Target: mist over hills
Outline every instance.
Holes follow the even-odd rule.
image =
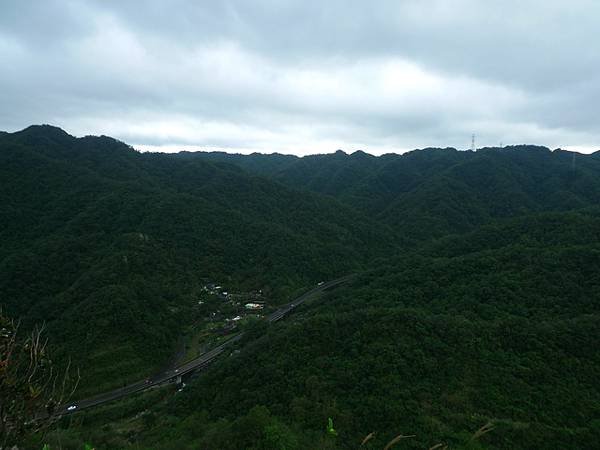
[[[82,422],[55,432],[77,444],[90,439],[102,448],[134,448],[128,431],[119,431],[124,423],[134,422],[136,441],[147,448],[173,449],[306,448],[354,448],[370,432],[378,433],[365,448],[381,448],[399,432],[417,435],[406,448],[428,448],[442,441],[456,448],[581,448],[600,439],[600,293],[600,153],[585,155],[535,146],[517,146],[466,151],[431,149],[375,157],[362,152],[297,157],[281,155],[233,155],[222,153],[143,154],[108,136],[76,138],[53,126],[33,126],[16,133],[0,133],[0,296],[4,308],[28,326],[45,320],[57,358],[70,358],[84,370],[80,395],[91,394],[141,378],[164,365],[175,352],[180,335],[197,317],[197,298],[206,282],[219,281],[239,290],[263,289],[275,304],[318,282],[350,273],[360,274],[353,283],[302,307],[290,321],[257,328],[236,357],[223,358],[178,395],[146,408],[155,420],[141,419],[134,407],[91,413]],[[490,420],[498,427],[483,443],[468,441],[473,432]],[[335,418],[338,437],[323,435],[328,417]]]

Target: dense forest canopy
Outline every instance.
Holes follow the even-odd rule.
[[[223,280],[250,288],[268,288],[276,298],[302,287],[358,269],[373,255],[391,254],[398,241],[388,225],[382,225],[327,197],[299,192],[271,181],[245,174],[235,166],[198,161],[186,162],[162,154],[140,154],[121,142],[105,137],[75,138],[54,127],[42,126],[3,136],[0,141],[1,219],[5,225],[0,231],[0,294],[8,312],[31,323],[47,321],[54,340],[86,368],[82,386],[116,384],[132,375],[140,377],[163,363],[172,352],[188,307],[200,286],[211,280]]]
[[[231,356],[222,358],[177,395],[155,393],[106,409],[75,416],[50,436],[75,447],[90,439],[100,448],[217,449],[262,448],[355,448],[374,431],[364,448],[382,448],[399,433],[416,436],[402,441],[402,448],[429,448],[439,443],[455,448],[588,448],[600,439],[600,209],[600,157],[528,145],[467,151],[431,149],[375,157],[363,152],[308,156],[208,153],[153,154],[139,152],[108,136],[76,138],[51,126],[34,126],[17,133],[0,133],[0,297],[5,310],[28,326],[45,321],[57,359],[70,357],[83,368],[80,395],[95,393],[143,377],[165,364],[174,352],[183,329],[195,318],[198,296],[206,282],[220,281],[240,290],[263,290],[276,305],[318,282],[350,273],[358,274],[352,282],[307,303],[287,320],[269,326],[257,323]],[[472,434],[489,422],[495,429],[473,441]],[[335,424],[336,434],[325,432],[329,417]]]
[[[401,155],[392,154],[375,157],[360,151],[350,154],[339,151],[331,155],[317,155],[300,158],[280,155],[233,155],[222,153],[197,153],[177,154],[179,158],[236,163],[249,173],[261,174],[290,186],[332,196],[385,223],[394,226],[397,231],[421,241],[451,233],[464,232],[495,219],[511,217],[532,212],[570,210],[597,204],[600,193],[600,153],[586,155],[560,150],[551,151],[544,147],[523,145],[498,148],[484,148],[475,152],[452,149],[424,149]]]

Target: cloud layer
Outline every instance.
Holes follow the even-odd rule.
[[[195,148],[304,154],[361,148],[375,154],[431,146],[469,147],[471,133],[477,134],[477,145],[534,143],[585,151],[600,149],[600,100],[599,3],[594,1],[505,1],[445,0],[363,1],[257,0],[203,1],[33,0],[6,0],[0,8],[0,129],[13,131],[34,123],[53,123],[76,135],[107,133],[142,149],[170,151]]]

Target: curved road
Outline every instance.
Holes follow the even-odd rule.
[[[52,415],[59,416],[71,414],[90,407],[103,404],[146,389],[176,380],[181,376],[204,368],[207,366],[230,346],[242,338],[244,333],[240,333],[207,352],[194,359],[171,370],[157,374],[145,380],[136,382],[121,388],[78,401],[59,406]],[[341,278],[320,284],[299,297],[284,305],[267,317],[268,323],[276,322],[284,317],[316,293],[346,282],[355,275],[349,275]]]

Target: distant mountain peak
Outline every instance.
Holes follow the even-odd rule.
[[[500,149],[491,147],[492,150],[509,151],[529,151],[536,152],[549,153],[552,151],[548,147],[544,146],[529,144],[516,144],[518,145],[505,146]]]
[[[373,158],[374,156],[365,152],[362,150],[357,150],[351,154],[352,157],[359,158]]]
[[[16,134],[39,135],[50,135],[66,137],[65,136],[73,137],[61,128],[59,127],[47,124],[42,124],[40,125],[33,125],[29,126],[22,130],[15,133]]]
[[[72,136],[60,128],[52,125],[42,124],[44,125],[32,125],[20,131],[10,134],[19,141],[25,143],[32,145],[38,145],[44,143],[52,142],[52,143],[64,146],[70,146],[77,139],[73,136]]]

